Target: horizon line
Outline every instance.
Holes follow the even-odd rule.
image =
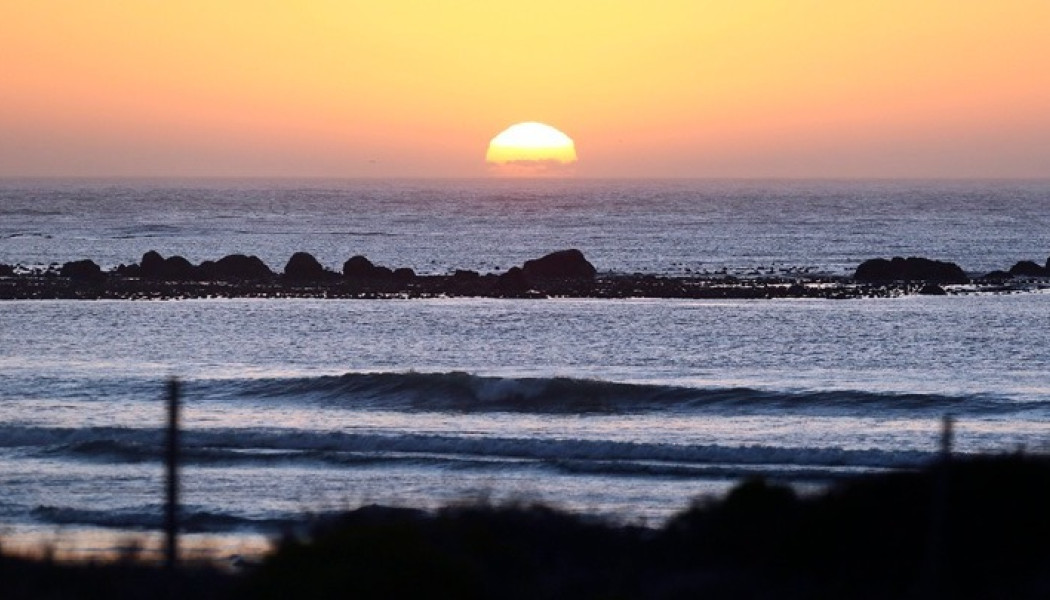
[[[523,176],[509,177],[477,175],[472,176],[404,175],[381,176],[373,175],[132,175],[0,175],[0,182],[33,181],[260,181],[487,181],[495,182],[594,181],[780,181],[877,182],[881,181],[948,182],[1000,182],[1007,181],[1050,182],[1050,175],[1030,176],[787,176],[675,176],[647,175],[568,176],[564,177],[550,176]]]

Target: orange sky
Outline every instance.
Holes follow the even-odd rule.
[[[1050,4],[1047,0],[710,1],[531,0],[328,2],[222,1],[0,0],[0,176],[486,176],[485,153],[490,138],[514,122],[533,120],[553,124],[576,140],[578,176],[778,177],[1050,177]]]

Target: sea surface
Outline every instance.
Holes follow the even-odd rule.
[[[697,499],[719,495],[744,477],[764,476],[808,493],[857,474],[916,468],[936,458],[943,415],[955,418],[955,452],[1050,452],[1050,293],[1038,292],[844,300],[346,300],[7,301],[0,303],[0,542],[77,540],[81,552],[105,551],[129,534],[155,532],[161,524],[163,402],[166,380],[177,376],[184,390],[183,527],[221,549],[269,538],[307,519],[372,503],[429,508],[465,501],[536,501],[627,522],[658,524]],[[866,258],[915,255],[954,261],[973,274],[1007,268],[1018,260],[1045,261],[1050,251],[1050,182],[630,181],[7,181],[0,182],[0,262],[32,268],[87,257],[106,267],[133,262],[150,249],[199,261],[237,252],[258,255],[277,271],[294,251],[309,251],[332,269],[356,253],[384,265],[440,274],[462,267],[496,273],[553,250],[579,247],[600,271],[675,275],[701,272],[847,274]]]

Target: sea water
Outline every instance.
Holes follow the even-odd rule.
[[[8,301],[0,305],[0,537],[46,540],[67,531],[151,532],[161,526],[164,381],[177,376],[184,388],[183,528],[227,540],[259,539],[315,516],[373,503],[430,508],[469,500],[534,501],[622,520],[657,524],[704,495],[718,495],[745,477],[761,476],[811,491],[856,474],[915,468],[935,459],[944,414],[956,418],[955,452],[1050,451],[1050,294],[1034,292],[845,300],[358,300]],[[1050,249],[1050,184],[1042,182],[637,182],[594,181],[358,182],[79,182],[7,182],[0,186],[0,261],[28,267],[89,257],[106,266],[135,261],[150,248],[200,261],[235,252],[257,254],[278,271],[293,251],[310,251],[334,268],[358,252],[389,266],[439,273],[462,267],[494,273],[554,249],[580,247],[601,271],[679,274],[705,271],[846,273],[865,257],[913,254],[954,260],[974,274],[1025,259],[1044,260]]]
[[[877,256],[916,255],[955,261],[975,274],[1008,267],[1018,260],[1044,261],[1050,252],[1050,181],[754,181],[510,180],[492,179],[457,181],[295,181],[119,181],[7,180],[0,182],[0,262],[40,265],[88,257],[106,268],[137,261],[149,248],[201,262],[233,253],[256,254],[279,272],[292,253],[305,250],[336,271],[348,257],[358,253],[388,267],[409,267],[424,275],[459,269],[498,272],[553,250],[579,247],[599,270],[667,274],[726,269],[743,272],[790,268],[849,273],[860,261]]]

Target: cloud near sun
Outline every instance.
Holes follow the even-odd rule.
[[[577,160],[574,142],[570,137],[552,126],[536,122],[524,122],[510,126],[490,140],[485,160],[496,174],[514,175],[569,174]]]

